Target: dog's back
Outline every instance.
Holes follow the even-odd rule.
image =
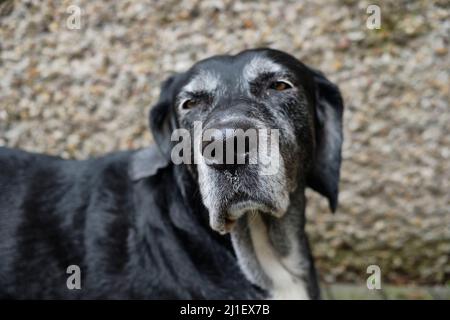
[[[69,160],[0,147],[0,297],[24,297],[28,298],[43,297],[76,297],[76,291],[67,290],[66,282],[68,275],[66,271],[68,266],[74,264],[84,268],[86,264],[86,247],[92,240],[86,227],[86,220],[94,220],[89,224],[100,233],[105,226],[95,225],[95,220],[101,218],[91,213],[95,212],[101,215],[102,210],[87,207],[93,203],[88,199],[103,198],[103,204],[108,205],[108,201],[115,201],[115,197],[109,195],[111,188],[121,189],[126,181],[128,152],[93,160],[79,161]],[[107,176],[110,181],[104,181]]]
[[[166,167],[154,149],[141,152],[125,152],[85,161],[75,161],[1,148],[0,153],[0,283],[0,298],[54,299],[103,298],[186,298],[253,298],[262,296],[262,292],[245,279],[236,262],[229,240],[210,230],[205,212],[198,200],[192,200],[199,195],[194,192],[184,200],[171,165]],[[67,285],[67,267],[77,265],[81,271],[81,290],[70,290]]]

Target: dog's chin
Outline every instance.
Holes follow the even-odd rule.
[[[248,214],[267,214],[280,219],[284,214],[286,210],[279,209],[271,203],[267,203],[260,201],[249,199],[245,200],[233,201],[216,212],[210,212],[210,224],[212,229],[222,234],[230,233],[234,228],[238,220],[241,219]]]

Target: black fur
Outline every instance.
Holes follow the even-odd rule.
[[[118,153],[94,160],[82,161],[70,161],[0,147],[0,298],[114,298],[159,299],[182,298],[188,299],[249,298],[260,297],[262,292],[250,284],[242,274],[237,264],[228,238],[211,231],[207,221],[207,213],[201,203],[195,184],[182,168],[170,165],[160,168],[154,175],[134,181],[129,172],[133,152]],[[68,290],[66,284],[66,268],[73,263],[80,266],[82,276],[82,290]],[[159,152],[153,148],[150,152]]]

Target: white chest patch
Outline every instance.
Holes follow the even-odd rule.
[[[264,272],[271,280],[273,284],[271,295],[271,299],[290,300],[309,300],[305,282],[300,277],[296,276],[303,272],[300,270],[292,270],[295,266],[299,265],[299,261],[300,255],[294,253],[298,250],[293,250],[288,257],[280,258],[274,249],[269,238],[267,227],[259,215],[255,215],[249,222],[250,232],[255,254]]]

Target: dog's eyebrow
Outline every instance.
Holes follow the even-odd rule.
[[[189,82],[183,87],[181,91],[194,93],[197,92],[202,92],[206,93],[215,91],[218,87],[220,82],[220,78],[218,74],[207,70],[201,70],[195,74]]]
[[[250,62],[246,64],[243,70],[243,77],[246,82],[251,82],[258,78],[261,74],[278,73],[283,71],[282,66],[265,57],[254,57]]]

